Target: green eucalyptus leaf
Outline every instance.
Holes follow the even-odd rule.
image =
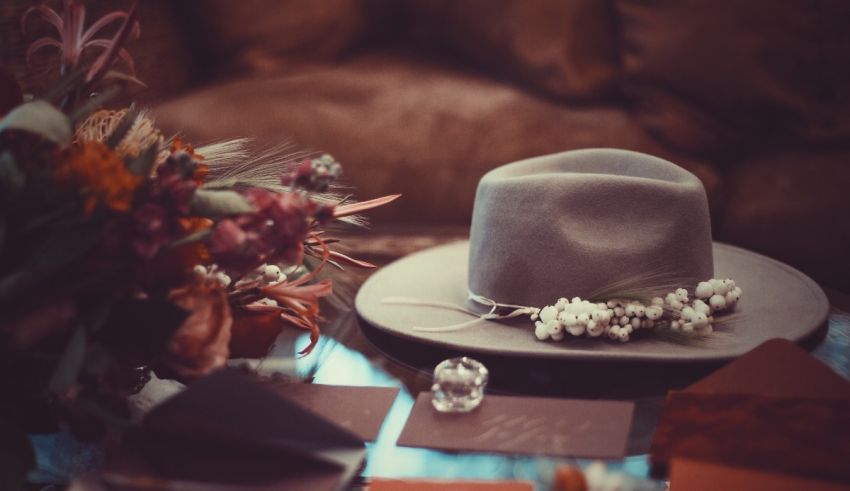
[[[61,394],[69,388],[77,381],[79,374],[84,362],[86,350],[86,329],[84,325],[80,325],[75,330],[68,342],[64,351],[59,360],[48,384],[48,391],[54,394]]]
[[[77,223],[71,221],[56,226],[34,251],[30,262],[33,267],[39,269],[52,269],[66,266],[86,254],[97,242],[101,236],[102,226],[98,223]]]
[[[159,152],[159,147],[156,143],[141,151],[139,155],[127,162],[127,167],[133,174],[141,176],[149,176],[156,162],[156,159]]]
[[[248,202],[242,195],[234,191],[228,190],[219,190],[197,189],[190,203],[192,213],[203,216],[212,217],[237,214],[250,213],[254,211],[252,206]]]
[[[3,192],[2,196],[8,199],[16,196],[26,183],[26,175],[20,169],[16,163],[14,158],[11,153],[7,151],[0,155],[0,191]]]
[[[101,303],[90,310],[84,317],[84,323],[88,333],[96,333],[107,321],[111,313],[113,306],[113,301],[110,299]]]
[[[55,225],[62,220],[74,216],[78,215],[78,209],[76,205],[67,205],[54,208],[30,219],[28,221],[23,228],[23,233],[30,233],[42,227]]]
[[[187,244],[200,241],[205,239],[212,235],[212,229],[204,229],[189,234],[169,244],[170,247],[178,247]]]
[[[25,297],[30,294],[35,294],[34,290],[38,290],[40,286],[48,282],[56,281],[61,270],[84,256],[99,239],[102,226],[96,223],[77,223],[70,221],[53,225],[45,236],[38,238],[36,245],[32,248],[29,257],[21,258],[18,270],[0,278],[0,301],[8,300],[14,296]]]
[[[72,134],[72,124],[67,116],[54,106],[43,100],[37,100],[20,105],[15,108],[0,121],[0,133],[10,129],[24,131],[41,136],[48,140],[58,144],[63,144],[70,141]]]
[[[108,375],[110,371],[114,370],[117,363],[113,351],[95,340],[91,340],[88,345],[83,373],[88,376],[92,376],[96,378],[102,378]]]
[[[8,420],[0,420],[0,489],[12,491],[23,490],[27,473],[35,466],[35,455],[29,440],[20,425]]]
[[[87,68],[82,66],[75,69],[63,77],[43,95],[44,99],[56,105],[60,104],[62,100],[68,97],[84,80]]]
[[[240,184],[240,181],[234,178],[223,178],[210,181],[203,184],[202,188],[208,190],[214,190],[231,189],[235,187]]]
[[[208,181],[203,184],[202,188],[207,190],[236,189],[261,188],[276,192],[282,191],[286,189],[278,183],[264,181],[263,179],[258,179],[220,178]]]

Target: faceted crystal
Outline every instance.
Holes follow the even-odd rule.
[[[482,402],[485,387],[488,381],[488,370],[482,363],[467,357],[460,357],[445,360],[435,367],[432,389],[432,404],[439,412],[469,412],[476,408]]]

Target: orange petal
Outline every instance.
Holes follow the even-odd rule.
[[[397,199],[402,196],[400,193],[395,195],[390,195],[362,202],[354,203],[337,207],[334,210],[334,218],[339,218],[360,213],[389,203]]]
[[[334,251],[330,251],[330,256],[341,261],[360,267],[370,269],[376,268],[376,265],[365,261],[355,259],[341,253]]]

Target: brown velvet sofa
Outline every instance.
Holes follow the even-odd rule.
[[[468,224],[477,180],[489,169],[525,157],[585,147],[620,147],[658,155],[691,170],[703,180],[710,197],[715,239],[750,248],[794,265],[826,285],[850,292],[850,28],[850,2],[833,0],[277,0],[143,0],[142,39],[128,46],[149,89],[136,95],[152,104],[159,124],[197,143],[249,135],[260,148],[291,141],[301,149],[329,151],[344,164],[349,182],[361,199],[400,191],[404,199],[376,214],[377,223]],[[20,67],[20,57],[7,47],[27,41],[7,32],[25,2],[16,1],[3,6],[4,63]],[[545,224],[547,217],[529,217],[529,227]]]

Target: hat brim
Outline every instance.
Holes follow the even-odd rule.
[[[715,277],[734,279],[745,293],[735,311],[707,338],[673,342],[649,335],[635,337],[627,343],[598,339],[568,337],[560,342],[538,341],[533,334],[533,323],[526,317],[510,321],[483,321],[460,331],[432,332],[413,330],[414,326],[444,326],[470,321],[470,316],[456,311],[428,306],[384,303],[387,298],[400,297],[465,306],[467,297],[468,240],[424,250],[397,260],[373,274],[358,291],[355,304],[360,317],[381,332],[413,342],[474,354],[499,355],[514,357],[603,362],[621,362],[704,363],[729,361],[749,351],[768,339],[783,338],[796,342],[808,340],[826,325],[830,305],[822,289],[803,273],[783,263],[747,250],[721,243],[713,243]]]

